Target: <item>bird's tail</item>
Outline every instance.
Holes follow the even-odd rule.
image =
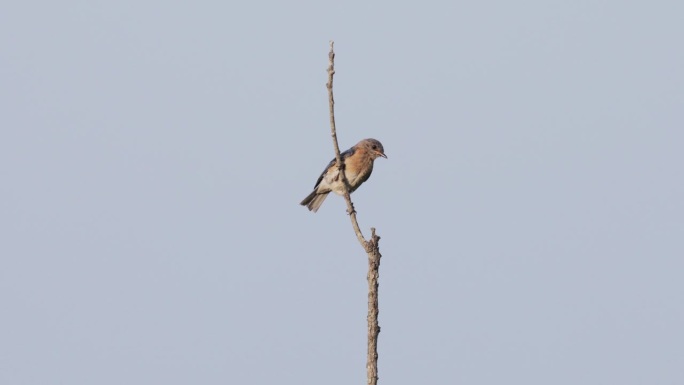
[[[306,197],[300,204],[301,205],[306,206],[309,210],[313,212],[317,212],[321,205],[329,194],[329,192],[324,193],[320,194],[314,191]]]

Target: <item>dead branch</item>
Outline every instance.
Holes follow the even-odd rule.
[[[336,162],[342,181],[347,188],[344,197],[347,204],[347,211],[350,217],[354,231],[361,245],[367,253],[369,266],[367,278],[369,287],[368,298],[368,314],[367,318],[368,326],[367,375],[367,385],[376,385],[378,380],[377,360],[378,362],[377,343],[380,328],[378,323],[379,305],[378,307],[379,270],[381,255],[379,249],[379,243],[380,237],[376,235],[375,228],[371,228],[371,241],[366,241],[357,222],[356,212],[349,192],[349,184],[344,171],[344,163],[341,156],[337,138],[334,112],[333,79],[335,73],[334,66],[334,42],[332,40],[330,44],[327,88],[328,90],[331,132],[336,158]]]

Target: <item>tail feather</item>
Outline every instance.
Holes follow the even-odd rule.
[[[314,191],[306,197],[299,205],[307,206],[308,209],[313,212],[316,213],[328,195],[330,193],[328,192],[320,194]]]

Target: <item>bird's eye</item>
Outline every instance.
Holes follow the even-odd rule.
[[[373,145],[372,148],[372,149],[377,150],[377,145]]]

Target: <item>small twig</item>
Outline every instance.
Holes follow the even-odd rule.
[[[331,130],[331,134],[333,141],[336,158],[336,163],[343,183],[347,188],[344,197],[347,204],[347,211],[350,216],[353,228],[358,239],[365,251],[368,251],[368,243],[365,239],[358,224],[356,217],[356,212],[350,197],[349,188],[349,183],[344,170],[344,163],[341,156],[337,138],[334,111],[333,78],[335,73],[334,66],[334,60],[335,56],[334,49],[334,42],[331,40],[330,45],[328,73],[328,81],[326,85],[328,90],[330,118]]]
[[[335,56],[334,49],[334,41],[330,41],[329,64],[327,71],[328,73],[328,81],[326,85],[328,90],[329,102],[330,119],[331,131],[331,135],[333,139],[334,150],[336,155],[336,159],[338,168],[343,164],[338,143],[336,132],[336,128],[334,112],[333,80],[335,72],[334,67],[334,60]],[[343,178],[346,182],[346,176],[343,175]]]
[[[367,318],[368,326],[367,375],[367,385],[377,385],[378,376],[377,361],[378,363],[377,342],[380,329],[378,322],[379,307],[378,303],[379,275],[379,270],[381,255],[379,249],[379,243],[380,237],[376,235],[375,228],[371,228],[371,239],[367,242],[358,225],[356,214],[349,192],[349,184],[344,169],[344,163],[339,148],[336,132],[334,113],[333,78],[335,73],[334,66],[334,42],[330,41],[330,45],[327,90],[328,88],[331,132],[336,158],[336,162],[342,182],[347,187],[344,196],[347,206],[347,211],[350,217],[354,231],[360,243],[368,255],[369,268],[367,278],[369,287],[368,300],[368,314]]]

